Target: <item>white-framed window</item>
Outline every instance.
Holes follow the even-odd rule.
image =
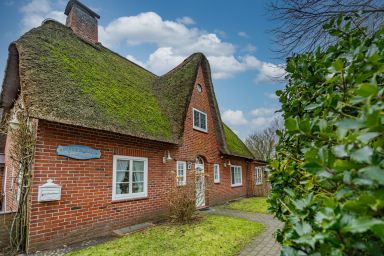
[[[131,199],[147,197],[148,171],[148,158],[114,155],[113,158],[113,187],[112,200]]]
[[[180,186],[186,185],[186,162],[184,161],[177,161],[177,177],[176,175],[177,181],[177,185]]]
[[[206,132],[208,131],[207,122],[207,114],[194,108],[193,109],[193,128],[200,131]]]
[[[255,167],[255,177],[256,185],[261,185],[263,182],[263,171],[262,167]]]
[[[219,164],[214,164],[214,183],[220,183],[220,168]]]
[[[242,184],[242,170],[241,166],[236,166],[232,165],[231,168],[231,186],[233,187],[237,186],[241,186]]]

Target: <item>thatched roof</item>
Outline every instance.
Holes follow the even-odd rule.
[[[210,76],[209,64],[205,56],[200,53],[194,54],[170,72],[160,77],[155,75],[143,68],[113,52],[99,44],[94,45],[84,41],[74,34],[71,29],[55,21],[46,21],[43,25],[28,32],[10,46],[10,52],[17,50],[21,92],[30,116],[40,119],[90,128],[104,130],[137,137],[175,144],[180,143],[182,137],[186,112],[192,92],[199,66],[202,66],[207,79],[210,103],[216,123],[222,124]],[[229,135],[227,126],[217,125],[216,130],[219,135],[221,150],[224,154],[232,154],[252,159],[253,157],[239,138]],[[3,92],[11,91],[9,83],[10,75],[6,75],[1,98],[3,109],[9,109],[9,95]],[[7,69],[12,70],[8,65]]]

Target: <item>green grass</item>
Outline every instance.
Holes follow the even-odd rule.
[[[251,198],[247,198],[239,200],[241,201],[234,202],[226,206],[225,207],[225,208],[230,209],[248,212],[268,213],[268,204],[265,197],[253,197]]]
[[[184,225],[162,225],[147,229],[141,232],[130,234],[122,238],[75,252],[67,254],[71,256],[102,255],[234,255],[251,240],[251,238],[259,234],[263,230],[264,225],[260,223],[251,222],[247,220],[229,217],[219,216],[205,216],[202,221],[194,224]]]

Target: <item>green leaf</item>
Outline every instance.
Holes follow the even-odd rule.
[[[377,132],[368,132],[363,134],[362,134],[357,137],[357,139],[364,143],[368,143],[371,140],[375,138],[381,134]]]
[[[370,97],[368,96],[376,95],[378,93],[378,89],[377,85],[372,84],[368,83],[364,83],[359,85],[357,91],[356,90],[357,95],[365,97]]]
[[[384,224],[379,224],[381,225],[376,225],[371,228],[371,229],[382,241],[384,244]]]
[[[355,151],[351,153],[350,157],[354,160],[361,163],[369,163],[371,162],[371,158],[373,154],[373,149],[368,146],[366,146],[362,148]]]
[[[338,157],[343,158],[348,156],[348,154],[345,150],[345,145],[338,145],[331,148],[333,149],[333,153]]]
[[[346,119],[336,122],[336,126],[341,127],[339,128],[354,129],[358,129],[364,127],[364,123],[360,120],[354,119]]]
[[[382,185],[384,185],[384,170],[382,169],[378,166],[369,166],[359,170],[359,174],[360,173],[365,177],[375,181]]]
[[[361,218],[352,218],[348,221],[347,225],[342,228],[343,233],[344,232],[359,233],[363,233],[370,229],[372,227],[376,225],[383,225],[384,223],[384,221],[383,220],[365,217]]]
[[[312,230],[312,228],[310,224],[306,222],[302,221],[298,223],[297,223],[294,228],[294,229],[299,236],[304,236],[302,235],[310,234]]]
[[[292,118],[289,118],[285,120],[285,128],[289,131],[297,131],[298,129],[298,123],[296,119]]]

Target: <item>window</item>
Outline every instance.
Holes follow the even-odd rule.
[[[220,175],[219,164],[214,164],[214,183],[220,183]]]
[[[232,164],[231,169],[231,183],[232,187],[237,186],[241,186],[242,184],[242,171],[241,166],[233,166]]]
[[[193,127],[194,129],[202,131],[207,132],[208,128],[207,127],[207,114],[196,109],[193,109]]]
[[[147,196],[148,163],[148,159],[144,158],[124,156],[114,156],[113,169],[113,189],[112,198],[113,200],[126,199],[142,198]]]
[[[202,85],[201,84],[197,84],[197,88],[198,92],[200,92],[201,94],[202,90]]]
[[[186,162],[182,161],[177,161],[177,185],[180,186],[186,185]]]
[[[263,178],[263,169],[260,167],[256,167],[255,170],[255,175],[256,185],[260,185],[264,182],[262,180]]]

